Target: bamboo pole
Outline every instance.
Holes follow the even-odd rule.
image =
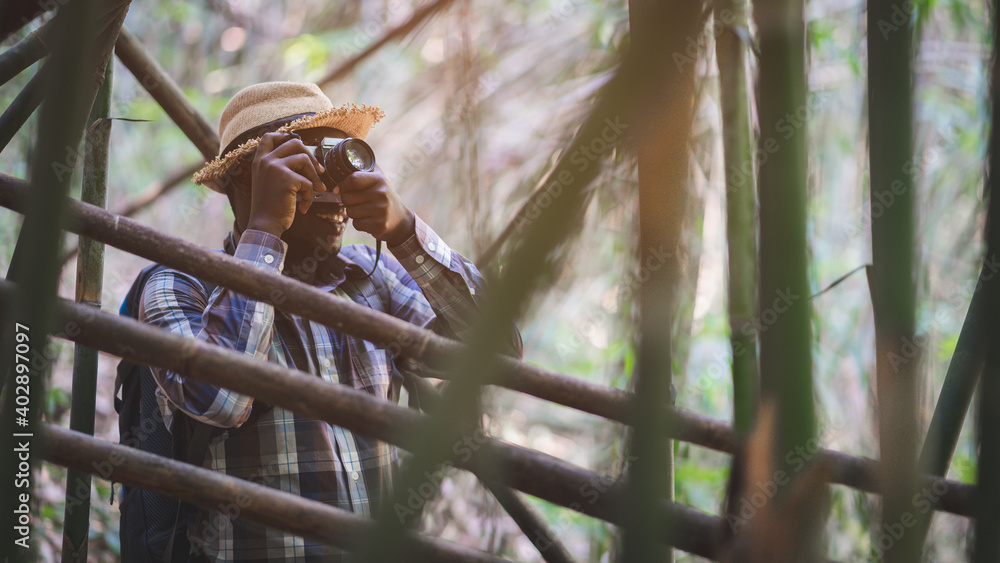
[[[68,227],[73,231],[157,262],[164,262],[197,277],[224,281],[215,283],[265,299],[285,296],[287,284],[261,285],[235,284],[233,280],[261,275],[258,270],[244,269],[242,263],[174,237],[156,232],[135,222],[75,201],[70,203],[74,218]],[[520,362],[510,362],[510,369],[523,371],[492,383],[626,424],[631,424],[634,418],[629,395],[619,390],[593,385],[579,385],[579,380],[565,375],[548,372]],[[701,414],[677,409],[670,411],[667,436],[723,452],[734,453],[735,441],[731,427],[724,422]],[[374,320],[350,312],[350,303],[337,302],[345,311],[328,310],[321,304],[326,295],[321,293],[311,303],[320,313],[311,308],[300,312],[290,308],[291,300],[285,299],[282,308],[323,324],[330,323],[340,330],[366,338],[368,324],[377,324],[384,333],[394,335],[395,319],[376,314]],[[874,461],[819,449],[816,457],[830,460],[833,482],[871,492],[877,491],[874,481]],[[974,497],[974,487],[946,479],[933,479],[926,483],[937,491],[944,491],[943,496],[935,494],[929,500],[942,510],[967,516],[972,514],[966,500]],[[0,206],[22,212],[27,189],[26,182],[0,174]],[[421,332],[396,334],[389,342],[407,353],[411,342],[422,342]],[[180,258],[162,249],[179,248]],[[279,281],[299,285],[279,276]],[[425,349],[422,357],[429,358]],[[600,408],[581,408],[595,405]]]
[[[404,23],[389,30],[359,53],[345,61],[329,72],[318,84],[322,88],[345,77],[359,64],[388,43],[406,36],[419,25],[432,16],[446,8],[451,4],[452,0],[433,0],[435,1],[419,9]]]
[[[920,457],[920,467],[932,475],[942,476],[946,474],[959,439],[984,363],[987,345],[985,329],[985,293],[980,288],[973,295],[937,401]],[[985,263],[978,278],[983,288],[992,281],[993,273]]]
[[[502,371],[504,379],[511,373],[509,359],[496,360],[496,354],[509,338],[509,327],[521,313],[542,279],[559,264],[552,257],[557,246],[565,242],[576,228],[589,200],[585,189],[597,175],[610,148],[624,137],[615,119],[628,123],[631,117],[627,112],[635,95],[634,87],[645,71],[635,56],[623,62],[615,78],[605,87],[593,109],[557,163],[552,175],[560,181],[562,190],[527,228],[525,235],[513,252],[503,274],[482,299],[482,315],[467,339],[468,345],[447,366],[454,376],[445,394],[448,410],[434,416],[410,463],[401,475],[395,495],[420,481],[422,472],[447,458],[458,427],[478,419],[478,396],[482,385],[496,383]],[[386,543],[372,542],[367,550],[362,552],[362,561],[394,560],[400,556],[396,546]],[[380,521],[380,536],[392,537],[401,523],[384,516]],[[571,155],[589,154],[593,157],[583,171],[570,161]],[[600,149],[592,148],[595,140],[602,142]]]
[[[126,217],[133,217],[188,180],[204,165],[200,163],[196,163],[179,169],[170,174],[160,182],[154,182],[139,196],[133,201],[126,204],[115,214]]]
[[[977,423],[980,446],[977,467],[977,476],[979,489],[975,522],[974,563],[1000,561],[1000,411],[997,407],[1000,403],[1000,348],[996,344],[1000,329],[1000,285],[993,283],[984,288],[986,301],[984,334],[990,344],[986,353]],[[989,195],[987,218],[987,257],[995,260],[1000,253],[1000,170],[1000,43],[1000,14],[994,1],[992,12],[992,27],[993,31],[990,94],[992,105],[991,126],[986,178],[986,191]]]
[[[419,444],[419,437],[431,424],[429,417],[346,386],[329,382],[273,363],[259,362],[242,354],[190,338],[184,338],[128,318],[59,299],[57,309],[63,329],[59,336],[136,362],[181,372],[189,377],[254,397],[268,397],[268,403],[411,450]],[[524,492],[589,516],[620,524],[622,505],[621,485],[614,480],[543,453],[506,443],[473,430],[463,433],[450,447],[465,445],[467,453],[459,454],[451,465],[474,473],[486,480],[499,481]],[[720,519],[674,503],[661,503],[660,508],[685,521],[684,533],[672,532],[662,537],[679,548],[699,555],[710,556],[714,551],[715,529],[722,524]],[[393,518],[406,515],[406,494],[402,500],[389,503],[386,509]],[[15,289],[9,282],[0,282],[0,303],[8,305]]]
[[[133,217],[153,204],[161,198],[172,192],[176,188],[181,185],[203,166],[201,162],[176,170],[161,181],[153,182],[134,200],[125,204],[113,213],[123,217]],[[64,263],[72,259],[79,251],[80,246],[75,246],[62,257]]]
[[[46,66],[43,66],[29,81],[3,113],[0,117],[0,151],[4,150],[17,133],[24,125],[41,103],[44,94],[43,89],[46,73]]]
[[[138,38],[125,28],[122,28],[114,48],[120,60],[195,146],[206,160],[214,159],[218,155],[220,140],[214,128],[193,106],[176,83],[142,45]],[[33,34],[30,42],[26,39],[27,43],[21,51],[11,54],[10,61],[0,57],[1,78],[6,73],[19,72],[18,67],[22,64],[30,64],[45,54],[44,41],[32,39],[37,34]]]
[[[757,263],[756,179],[754,168],[746,66],[746,46],[737,31],[748,31],[747,0],[729,0],[714,3],[714,25],[722,31],[716,36],[716,54],[718,69],[726,183],[728,269],[728,312],[732,362],[734,430],[741,436],[747,436],[752,427],[759,398],[759,375],[757,361],[757,344],[752,321],[758,308],[757,301],[758,280]]]
[[[633,126],[638,155],[639,209],[639,265],[650,273],[638,288],[639,330],[636,368],[630,383],[634,391],[636,416],[628,447],[629,456],[626,523],[623,544],[623,562],[673,562],[673,552],[658,541],[659,530],[674,528],[674,523],[663,518],[656,506],[659,498],[674,499],[673,441],[665,438],[663,430],[669,421],[665,410],[672,404],[670,390],[674,357],[673,329],[678,303],[676,297],[681,278],[682,229],[688,197],[690,139],[695,95],[695,59],[679,61],[675,54],[685,52],[685,41],[697,36],[703,23],[701,3],[685,1],[629,0],[632,49],[648,74],[632,84],[637,90],[628,120]]]
[[[517,492],[503,485],[484,483],[500,504],[525,534],[536,548],[547,563],[572,563],[574,560],[558,537],[544,521],[540,515],[519,496]]]
[[[573,559],[564,545],[536,511],[519,497],[516,492],[499,482],[482,481],[483,486],[491,492],[503,508],[533,544],[547,563],[571,563]],[[422,410],[431,414],[440,407],[442,399],[436,388],[427,380],[415,377],[410,381],[414,387],[413,391],[417,396]]]
[[[282,275],[263,272],[229,256],[223,256],[185,240],[158,232],[135,221],[77,201],[69,203],[75,220],[67,227],[71,231],[234,290],[255,299],[274,304],[286,311],[385,346],[414,359],[438,365],[459,352],[462,346],[456,342],[374,310],[341,300]],[[633,417],[629,410],[630,394],[537,367],[502,355],[495,360],[501,365],[501,374],[489,383],[500,385],[603,417],[628,422]],[[0,205],[21,212],[27,189],[25,182],[0,174]]]
[[[359,539],[371,531],[373,523],[361,516],[289,493],[131,448],[96,439],[88,435],[45,423],[40,433],[46,445],[45,456],[47,461],[96,475],[108,480],[174,497],[207,510],[222,512],[234,512],[241,518],[348,550],[355,549]],[[419,560],[463,563],[474,562],[502,562],[506,560],[481,551],[426,536],[410,535],[404,540],[412,555]]]
[[[192,142],[206,160],[213,160],[218,154],[220,141],[215,129],[193,106],[176,83],[142,45],[138,38],[127,29],[123,27],[115,47],[115,52],[120,60],[181,130]]]
[[[55,316],[55,299],[60,268],[59,253],[63,227],[69,217],[68,196],[69,184],[76,161],[72,154],[79,146],[88,113],[93,104],[100,82],[95,75],[107,65],[107,54],[127,11],[128,3],[110,0],[106,2],[71,2],[60,8],[53,21],[53,52],[47,67],[43,89],[47,103],[40,114],[37,147],[31,167],[32,188],[19,238],[31,260],[24,260],[22,269],[13,276],[19,284],[17,298],[9,303],[0,354],[0,366],[7,371],[6,398],[0,418],[0,451],[11,452],[23,445],[24,454],[4,456],[4,475],[23,474],[23,479],[9,479],[0,489],[0,505],[8,507],[0,521],[3,530],[24,543],[13,546],[13,537],[6,552],[14,562],[34,560],[34,543],[38,537],[32,533],[31,516],[25,521],[13,510],[23,505],[26,510],[32,505],[34,470],[40,458],[31,456],[33,435],[43,410],[46,378],[39,376],[49,362],[31,362],[31,351],[38,355],[45,349]]]
[[[869,137],[872,255],[873,266],[869,270],[876,336],[876,378],[883,491],[881,517],[882,526],[873,538],[873,545],[882,534],[881,529],[899,525],[915,513],[912,497],[917,491],[917,391],[920,374],[921,351],[915,348],[916,319],[915,188],[911,163],[913,157],[911,48],[913,29],[909,21],[889,34],[881,27],[893,18],[898,7],[893,0],[869,0],[867,12],[868,27]],[[916,534],[907,533],[887,547],[878,545],[886,562],[912,562],[920,559],[921,547]]]
[[[771,502],[777,519],[774,525],[788,528],[786,549],[798,560],[818,560],[823,550],[820,539],[823,522],[821,492],[813,490],[818,498],[790,499],[807,473],[799,474],[788,461],[789,453],[805,447],[816,437],[816,421],[813,394],[811,351],[812,338],[810,290],[807,273],[807,160],[805,123],[794,129],[786,118],[808,107],[805,54],[806,42],[803,0],[761,0],[754,3],[754,17],[759,33],[759,94],[757,100],[761,139],[768,156],[760,162],[758,184],[760,208],[760,271],[759,308],[778,299],[782,306],[760,312],[761,321],[769,326],[759,335],[760,353],[761,395],[775,408],[774,435],[765,440],[771,450],[769,472],[782,471],[792,477]],[[759,553],[767,550],[762,535],[751,539]],[[793,506],[797,499],[806,506],[799,513],[779,508]]]
[[[50,28],[50,24],[45,24],[15,45],[0,54],[0,85],[5,84],[47,54],[48,50],[45,44],[45,35]]]
[[[92,107],[86,141],[81,200],[101,208],[106,207],[111,123],[109,116],[111,102],[113,61],[109,61],[106,67],[104,80]],[[63,538],[62,561],[85,563],[87,559],[90,518],[91,474],[75,469],[71,469],[67,472]],[[71,397],[70,426],[72,430],[92,435],[94,431],[97,382],[98,355],[95,349],[77,344],[75,351]],[[104,245],[87,239],[81,239],[81,257],[77,264],[77,281],[76,302],[100,309],[104,269]]]

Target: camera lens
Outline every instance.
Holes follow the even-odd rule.
[[[374,169],[375,163],[375,156],[369,145],[360,139],[352,138],[343,139],[325,138],[317,149],[317,156],[327,169],[327,174],[332,184],[327,184],[330,189],[349,175],[357,171],[370,171]]]
[[[356,169],[360,171],[371,171],[374,167],[374,156],[370,148],[363,142],[357,139],[351,139],[345,140],[342,145],[344,154],[349,163]]]

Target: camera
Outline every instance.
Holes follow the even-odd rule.
[[[360,171],[372,171],[375,166],[375,158],[374,153],[370,146],[361,139],[325,137],[316,145],[305,145],[325,168],[325,172],[319,176],[327,188],[328,192],[313,192],[313,202],[330,202],[341,203],[340,194],[334,194],[333,189],[337,184],[353,172]]]

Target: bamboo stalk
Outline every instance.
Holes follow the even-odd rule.
[[[673,551],[664,548],[657,537],[661,529],[672,529],[676,524],[663,518],[656,506],[659,498],[674,499],[673,440],[665,439],[663,429],[669,424],[665,409],[672,403],[670,390],[675,350],[673,327],[678,313],[676,296],[681,280],[682,229],[688,203],[690,142],[695,94],[695,60],[677,62],[676,53],[685,52],[685,41],[697,36],[702,22],[702,4],[689,1],[629,0],[632,49],[648,72],[631,85],[639,91],[633,98],[629,122],[637,128],[633,133],[638,148],[639,216],[639,265],[649,270],[649,276],[638,288],[637,302],[640,313],[636,368],[630,384],[634,390],[636,416],[628,446],[629,457],[626,524],[624,532],[623,553],[625,562],[673,561]]]
[[[41,103],[44,94],[43,89],[47,69],[44,65],[27,83],[0,117],[0,151],[4,150],[17,133],[24,125]]]
[[[538,550],[543,559],[548,563],[572,563],[574,560],[558,537],[544,521],[541,516],[514,491],[504,485],[488,483],[484,483],[505,510]]]
[[[22,268],[12,277],[20,284],[16,297],[5,310],[9,316],[6,320],[15,326],[5,325],[0,365],[6,372],[6,398],[0,418],[0,450],[11,453],[17,445],[27,444],[29,451],[45,402],[45,361],[39,366],[13,354],[15,341],[38,353],[45,348],[54,322],[56,293],[60,268],[59,253],[63,228],[69,216],[68,193],[75,159],[69,154],[79,146],[87,118],[101,81],[94,81],[95,71],[106,67],[105,47],[112,44],[127,10],[127,2],[122,6],[111,2],[72,2],[60,8],[53,21],[53,51],[44,74],[43,92],[46,103],[39,117],[37,148],[31,166],[32,187],[19,239],[30,260],[24,260]],[[39,459],[10,455],[4,458],[4,475],[29,474],[24,481],[11,479],[0,488],[0,505],[17,508],[33,495],[33,470]],[[35,560],[34,546],[38,535],[33,535],[29,517],[26,533],[16,532],[25,545],[10,548],[5,552],[14,562]],[[13,510],[7,510],[1,520],[4,530],[12,531],[21,524]],[[27,383],[15,383],[17,375],[26,376]],[[28,472],[19,466],[22,461],[28,462]],[[15,401],[15,396],[27,398],[25,403]],[[28,368],[26,372],[14,368],[14,364]]]
[[[83,181],[81,200],[102,208],[106,207],[111,123],[108,119],[111,101],[113,61],[109,61],[106,67],[104,80],[95,100],[88,121],[91,125],[86,136]],[[64,520],[62,561],[85,563],[87,558],[90,523],[90,501],[91,481],[90,474],[76,469],[70,469],[67,474]],[[71,397],[70,426],[72,430],[91,435],[94,433],[98,359],[97,350],[78,344],[75,349]],[[100,309],[104,268],[104,245],[83,238],[81,258],[77,263],[77,280],[76,301]]]
[[[125,217],[132,217],[150,206],[164,196],[171,192],[177,187],[181,185],[204,165],[200,163],[177,169],[160,182],[153,183],[139,196],[133,201],[126,204],[115,213]]]
[[[891,33],[885,33],[879,25],[891,20],[898,8],[892,0],[869,0],[867,12],[868,25],[869,137],[872,250],[873,267],[869,269],[876,336],[876,377],[883,490],[881,517],[883,527],[888,529],[914,513],[913,498],[917,491],[917,392],[921,351],[912,349],[916,330],[915,240],[914,236],[916,195],[911,163],[913,158],[911,45],[913,29],[909,22]],[[882,552],[887,563],[919,561],[921,548],[917,535],[907,533]]]
[[[0,54],[0,85],[5,84],[47,54],[48,50],[45,44],[45,35],[50,28],[50,24],[45,24],[15,45]]]
[[[540,555],[549,563],[571,563],[573,559],[564,545],[536,511],[507,486],[497,482],[483,481],[483,485],[489,490],[526,536],[539,551]],[[411,381],[419,401],[421,410],[431,413],[440,407],[442,400],[441,395],[433,385],[425,379],[414,377]]]
[[[203,166],[201,162],[177,170],[162,180],[151,184],[134,200],[126,204],[114,213],[124,217],[132,217],[147,208],[182,184]],[[72,259],[79,252],[80,246],[75,246],[62,256],[64,263]]]
[[[759,375],[757,361],[757,345],[751,322],[757,312],[757,234],[755,181],[746,69],[746,47],[736,30],[748,30],[747,0],[730,0],[714,3],[715,26],[724,26],[716,39],[716,56],[718,66],[726,183],[728,268],[728,312],[733,371],[733,417],[735,431],[742,436],[747,436],[752,427],[759,398]]]
[[[421,480],[421,473],[447,457],[457,429],[478,419],[479,393],[482,385],[496,382],[502,370],[504,379],[510,375],[510,359],[494,359],[509,337],[509,328],[524,309],[543,277],[558,265],[552,254],[557,246],[565,242],[578,224],[589,200],[586,188],[598,174],[609,147],[622,138],[622,130],[613,119],[630,123],[634,87],[646,73],[638,57],[629,57],[621,66],[615,78],[609,82],[598,97],[598,101],[557,163],[552,175],[560,179],[563,189],[527,228],[525,235],[512,253],[503,274],[482,298],[482,315],[467,339],[468,345],[446,366],[454,376],[445,394],[448,410],[433,416],[420,446],[401,476],[394,496]],[[372,543],[361,560],[375,561],[394,560],[401,556],[396,547],[388,543]],[[569,159],[591,149],[596,138],[602,143],[602,150],[593,149],[597,154],[583,171]],[[380,519],[380,536],[393,537],[401,522],[385,517]]]
[[[990,282],[984,288],[986,302],[984,330],[985,336],[991,344],[986,353],[977,423],[980,446],[977,467],[979,494],[977,500],[973,562],[980,563],[1000,560],[1000,412],[997,407],[1000,403],[1000,348],[996,344],[1000,331],[1000,284]],[[992,105],[991,126],[986,178],[986,191],[989,195],[987,218],[987,258],[995,259],[1000,253],[1000,171],[1000,43],[1000,14],[994,2],[992,13],[992,28],[993,32],[990,94]]]
[[[242,354],[190,338],[184,338],[128,318],[59,299],[57,309],[64,330],[60,336],[136,362],[182,372],[189,377],[254,397],[268,397],[268,403],[411,450],[420,444],[418,438],[432,424],[429,417],[346,386],[329,382],[273,363],[259,362]],[[473,443],[452,465],[472,472],[487,480],[499,481],[524,492],[583,514],[615,523],[621,523],[622,500],[621,485],[609,478],[540,452],[506,443],[473,431],[460,436],[452,446]],[[715,537],[715,528],[721,525],[720,519],[674,503],[665,503],[661,509],[687,521],[685,535],[663,534],[680,549],[710,557],[715,548],[709,539]],[[9,304],[15,288],[8,282],[0,282],[0,303]],[[406,499],[385,505],[393,518],[398,518],[397,510],[405,510]]]
[[[328,73],[318,84],[321,88],[341,79],[346,76],[358,65],[386,44],[392,41],[403,38],[419,25],[429,18],[450,5],[453,0],[436,0],[430,4],[419,9],[404,23],[389,30],[362,51],[339,65]]]
[[[206,160],[212,160],[218,155],[220,142],[216,130],[193,106],[176,83],[142,45],[138,38],[127,29],[123,27],[115,47],[115,52],[120,60],[181,130],[192,142]]]
[[[232,280],[261,275],[258,270],[243,269],[241,261],[233,263],[217,252],[211,252],[178,238],[163,234],[124,218],[118,219],[112,214],[78,202],[71,202],[74,218],[69,227],[74,232],[129,251],[154,261],[162,261],[193,275],[207,279],[212,275],[219,284],[266,300],[285,295],[287,284],[236,287]],[[629,394],[619,390],[590,384],[583,384],[576,378],[539,369],[521,362],[509,361],[510,377],[503,377],[492,383],[626,424],[632,424],[634,417]],[[723,421],[688,411],[678,409],[670,411],[667,436],[731,454],[736,444],[732,428]],[[300,312],[290,308],[290,300],[284,301],[282,308],[320,323],[340,324],[337,329],[366,338],[366,333],[358,330],[375,323],[388,334],[396,334],[390,341],[401,346],[422,341],[422,333],[393,333],[394,319],[375,314],[375,320],[354,316],[349,303],[337,303],[345,309],[334,318],[324,318],[328,313],[321,304],[326,295],[321,293],[310,304],[320,309],[319,315],[312,308]],[[832,481],[870,492],[876,492],[873,461],[821,449],[817,457],[831,459]],[[971,515],[971,509],[965,500],[973,498],[974,486],[943,479],[933,479],[934,489],[947,491],[937,501],[937,494],[930,499],[939,509],[966,516]],[[25,182],[0,174],[0,206],[21,211],[28,187]],[[135,244],[136,240],[146,241],[151,249],[179,248],[184,260],[167,253],[150,253],[147,245]],[[299,285],[279,276],[279,281]],[[501,363],[510,359],[500,358]]]
[[[808,107],[805,54],[806,42],[803,0],[761,0],[754,3],[754,17],[759,33],[759,94],[757,102],[762,143],[781,143],[768,156],[760,162],[758,184],[760,208],[760,303],[770,303],[784,294],[787,305],[759,318],[769,326],[759,336],[760,352],[761,395],[775,407],[775,435],[767,441],[771,447],[771,471],[784,471],[793,477],[772,502],[793,504],[789,497],[803,477],[789,465],[788,454],[804,447],[817,435],[813,391],[811,350],[811,301],[803,298],[811,294],[807,274],[807,158],[805,124],[787,135],[787,116]],[[799,560],[818,560],[823,550],[820,540],[824,516],[818,499],[803,500],[806,507],[801,512],[783,511],[781,524],[795,530],[789,535],[787,549],[796,553]]]
[[[385,314],[335,298],[319,290],[278,274],[263,272],[229,256],[223,256],[185,240],[158,232],[135,221],[77,201],[71,201],[70,206],[74,219],[67,228],[71,231],[234,290],[253,298],[280,306],[283,310],[382,345],[414,359],[438,365],[462,350],[460,344]],[[631,420],[629,393],[546,370],[502,355],[495,360],[501,365],[501,373],[490,383],[529,393],[582,411],[625,422]],[[27,189],[25,182],[0,174],[0,205],[21,212]]]
[[[45,442],[45,457],[47,461],[96,475],[108,480],[170,496],[211,511],[235,511],[241,518],[348,550],[354,549],[361,538],[370,533],[373,527],[372,522],[352,513],[289,493],[131,448],[96,439],[88,435],[45,423],[40,434]],[[410,535],[403,540],[418,560],[464,563],[471,562],[502,562],[506,560],[481,551],[426,536]]]
[[[959,439],[985,360],[987,340],[984,328],[985,314],[985,292],[979,290],[974,293],[937,401],[920,457],[920,467],[932,475],[942,476],[946,474]],[[992,273],[985,263],[978,278],[985,288]]]
[[[946,475],[956,448],[975,390],[984,367],[988,339],[986,322],[987,292],[981,290],[991,283],[993,275],[985,262],[979,277],[979,284],[973,296],[949,365],[921,451],[918,468],[933,476],[941,477]],[[931,513],[918,516],[917,523],[911,532],[916,536],[917,545],[923,545],[933,517]]]

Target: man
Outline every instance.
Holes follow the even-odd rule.
[[[347,105],[336,108],[315,84],[261,83],[238,92],[226,106],[220,120],[221,155],[194,176],[195,181],[228,195],[236,220],[224,246],[227,252],[262,269],[285,273],[339,297],[359,303],[453,338],[462,338],[479,312],[475,299],[484,281],[475,266],[444,243],[389,187],[380,169],[350,174],[334,188],[343,204],[312,200],[327,189],[321,179],[324,168],[306,147],[326,137],[363,139],[383,114],[377,107]],[[211,440],[203,466],[371,517],[388,494],[396,451],[386,444],[237,393],[188,379],[182,374],[156,368],[158,400],[168,428],[178,409],[196,420],[225,429]],[[394,402],[398,399],[402,360],[375,344],[330,329],[220,287],[208,296],[199,280],[178,271],[164,270],[148,279],[140,304],[140,320],[259,358],[302,370],[328,381],[348,385]],[[238,515],[202,512],[188,530],[193,548],[214,561],[337,561],[337,550],[241,520]],[[392,255],[377,259],[373,248],[357,245],[340,248],[347,218],[358,228],[385,242]],[[510,347],[520,351],[520,339],[514,330]]]

